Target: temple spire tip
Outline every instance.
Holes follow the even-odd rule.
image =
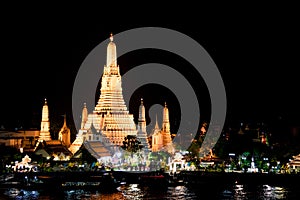
[[[110,33],[110,39],[111,43],[113,40],[113,35],[114,34]]]

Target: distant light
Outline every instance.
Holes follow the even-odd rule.
[[[235,153],[229,153],[229,156],[235,156]]]

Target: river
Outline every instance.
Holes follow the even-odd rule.
[[[276,185],[259,185],[245,184],[241,185],[237,184],[230,185],[216,186],[195,185],[192,187],[185,185],[174,186],[165,188],[156,187],[154,188],[143,186],[136,184],[124,184],[119,186],[115,192],[106,194],[107,193],[102,193],[96,190],[84,190],[80,189],[72,190],[66,190],[59,192],[51,190],[51,188],[40,190],[28,190],[8,188],[2,188],[0,198],[3,199],[61,199],[69,200],[78,199],[86,199],[127,200],[152,199],[167,199],[172,200],[185,199],[189,200],[198,199],[300,199],[300,185],[296,186],[288,185],[290,186]]]
[[[26,189],[26,184],[21,186],[22,180],[27,180],[29,176],[21,174],[16,174],[14,178],[10,178],[11,185],[7,185],[8,181],[2,182],[0,190],[0,199],[62,199],[66,200],[77,199],[104,199],[111,200],[115,199],[119,200],[160,199],[168,199],[170,200],[185,199],[262,199],[266,200],[270,199],[300,199],[300,176],[294,175],[243,174],[213,173],[191,172],[185,171],[176,178],[182,177],[182,182],[173,183],[164,181],[172,179],[159,178],[162,176],[146,176],[146,179],[142,178],[146,174],[122,172],[114,172],[114,176],[107,175],[110,173],[103,173],[102,175],[97,172],[95,174],[83,173],[56,173],[50,174],[54,182],[32,185]],[[63,181],[72,179],[72,185],[62,184],[57,181]],[[97,177],[102,177],[98,185],[93,182],[87,182],[100,179]],[[117,185],[110,180],[120,180]],[[38,174],[34,174],[32,181],[35,180]],[[106,192],[112,188],[116,188],[114,191]],[[82,181],[85,177],[85,182],[78,182],[78,179]],[[97,174],[102,176],[93,176]],[[39,177],[43,177],[41,173]],[[163,177],[167,177],[166,173]],[[148,177],[152,177],[149,181]]]

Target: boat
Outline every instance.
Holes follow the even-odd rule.
[[[158,172],[149,172],[151,173],[142,174],[139,178],[139,183],[141,186],[145,186],[153,188],[164,188],[168,186],[168,179],[166,175],[162,173]]]
[[[20,190],[17,188],[11,188],[7,190],[6,190],[4,194],[10,197],[10,198],[14,198],[20,194],[21,190]]]

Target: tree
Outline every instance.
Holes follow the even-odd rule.
[[[199,157],[199,153],[200,145],[198,141],[193,141],[188,149],[189,152],[191,152],[191,155],[190,155],[192,158],[197,157],[197,158]]]
[[[124,138],[123,145],[121,147],[122,149],[127,151],[130,152],[131,152],[131,156],[133,156],[133,153],[136,153],[144,147],[142,146],[140,141],[137,140],[136,136],[129,135],[125,137]]]
[[[251,165],[251,156],[250,152],[247,151],[243,153],[240,160],[241,162],[241,169],[242,167],[245,171],[248,167],[249,169]]]

